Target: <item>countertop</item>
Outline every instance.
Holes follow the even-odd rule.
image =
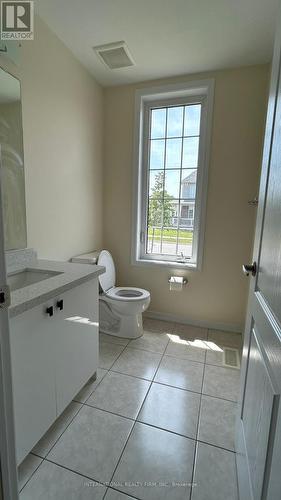
[[[9,313],[10,317],[16,316],[62,293],[78,285],[97,277],[105,272],[105,268],[102,266],[64,262],[44,260],[39,259],[27,266],[28,269],[33,270],[53,271],[63,273],[16,290],[11,292],[11,304],[9,308]]]

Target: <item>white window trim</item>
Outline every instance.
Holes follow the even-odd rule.
[[[160,266],[184,269],[201,270],[202,266],[205,226],[207,194],[208,178],[208,169],[210,153],[212,117],[214,93],[214,79],[207,79],[198,81],[191,81],[157,87],[138,89],[135,96],[135,117],[134,148],[133,203],[132,232],[132,245],[131,260],[133,265],[150,266]],[[198,234],[193,246],[193,258],[183,263],[162,255],[158,258],[155,254],[143,256],[141,250],[144,243],[141,239],[143,229],[142,225],[146,218],[147,187],[143,185],[143,170],[146,166],[147,154],[144,150],[143,138],[147,107],[157,102],[157,105],[166,105],[168,100],[172,100],[176,103],[193,102],[195,97],[197,102],[202,102],[199,154],[199,164],[196,195],[198,209],[195,211],[194,230]]]

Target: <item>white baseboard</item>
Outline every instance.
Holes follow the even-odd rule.
[[[191,320],[184,316],[171,314],[169,313],[165,313],[154,311],[148,311],[143,315],[148,318],[184,324],[212,329],[241,333],[243,332],[243,326],[236,324],[210,322],[208,321]]]

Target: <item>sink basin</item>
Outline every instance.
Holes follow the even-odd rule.
[[[24,269],[24,270],[11,274],[7,277],[8,285],[10,286],[10,290],[13,291],[36,283],[50,278],[58,275],[63,273],[52,271],[38,270],[28,269]]]

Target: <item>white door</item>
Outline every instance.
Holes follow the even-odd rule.
[[[14,425],[13,403],[12,398],[11,369],[9,334],[9,323],[8,310],[5,306],[0,308],[0,473],[0,491],[2,481],[2,492],[3,500],[18,500],[17,474],[15,452]],[[6,284],[6,271],[5,262],[3,220],[1,187],[2,183],[1,156],[1,148],[0,150],[0,302],[4,299],[3,292],[7,296],[3,288]]]
[[[240,402],[236,440],[237,462],[240,500],[281,500],[281,409],[280,404],[281,382],[281,84],[280,73],[281,27],[279,14],[279,26],[277,30],[272,70],[266,127],[258,211],[252,271],[249,268],[251,280],[247,319],[243,352]]]

